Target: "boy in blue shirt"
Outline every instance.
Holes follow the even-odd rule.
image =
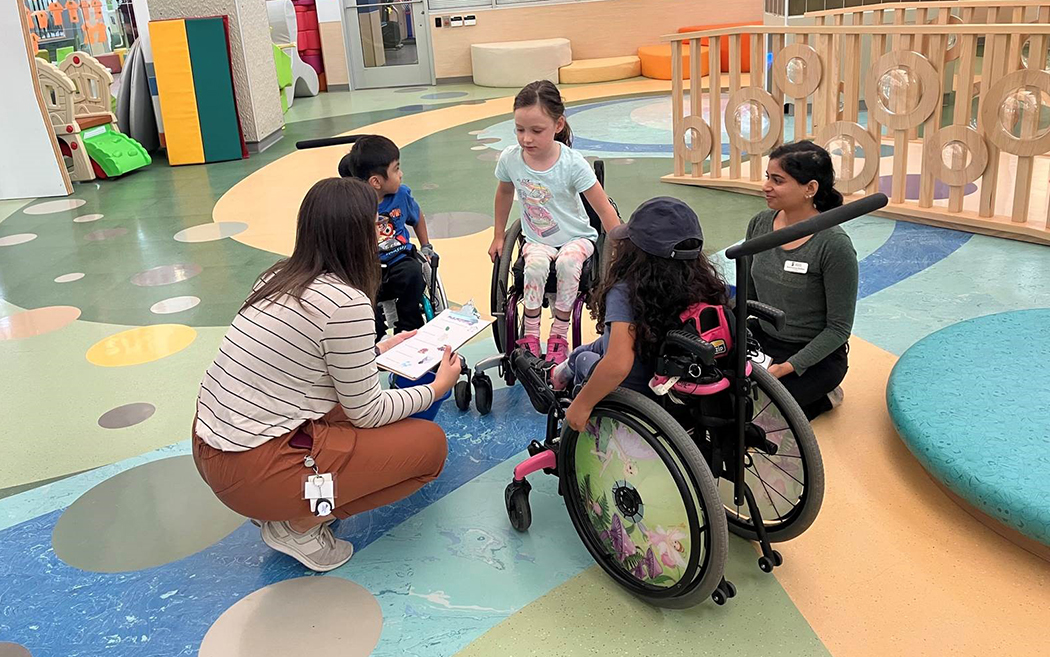
[[[371,185],[379,197],[377,227],[380,260],[383,266],[382,281],[376,302],[395,300],[397,319],[394,328],[395,333],[411,331],[423,326],[424,320],[421,303],[425,285],[421,264],[413,255],[415,248],[410,239],[407,227],[412,226],[420,243],[420,250],[429,259],[433,254],[424,217],[408,186],[401,184],[400,155],[398,147],[388,138],[371,134],[357,140],[349,153],[341,159],[338,170],[341,177],[354,177]],[[386,332],[387,328],[384,315],[380,308],[376,308],[376,335],[378,341]]]

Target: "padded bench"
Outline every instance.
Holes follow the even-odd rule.
[[[618,57],[578,60],[560,69],[560,82],[564,84],[575,83],[590,83],[620,80],[641,76],[641,62],[637,56]]]
[[[671,47],[670,42],[658,45],[644,46],[638,48],[638,54],[641,64],[641,74],[647,78],[663,80],[672,80]],[[691,65],[689,48],[682,46],[683,79],[690,79],[691,73]],[[708,47],[701,47],[701,76],[708,76],[709,70]]]
[[[471,49],[473,80],[476,85],[488,87],[521,87],[533,81],[546,79],[555,82],[559,82],[559,69],[572,63],[571,45],[568,39],[562,38],[508,42],[472,44]]]

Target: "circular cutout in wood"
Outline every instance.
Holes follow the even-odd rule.
[[[925,156],[928,168],[936,178],[951,186],[961,187],[977,180],[984,172],[988,159],[988,150],[983,138],[976,130],[964,125],[954,125],[946,127],[931,135],[924,147]],[[949,164],[945,161],[946,157],[952,160],[962,159],[962,165]],[[965,163],[968,156],[969,164]]]
[[[836,188],[844,195],[852,194],[865,188],[875,177],[878,173],[881,156],[881,150],[874,138],[867,130],[857,123],[845,121],[838,121],[822,127],[816,135],[816,142],[826,149],[829,143],[839,137],[847,137],[853,139],[857,145],[864,150],[864,164],[860,172],[855,174],[851,178],[837,183]]]
[[[788,96],[796,98],[805,98],[814,93],[821,81],[823,73],[823,67],[822,62],[816,50],[806,44],[798,43],[793,43],[782,49],[777,55],[773,64],[773,73],[776,84]]]
[[[897,50],[889,52],[878,59],[872,66],[865,85],[865,97],[868,101],[869,109],[880,123],[892,130],[907,130],[918,126],[931,116],[941,98],[941,87],[937,72],[929,61],[917,52]],[[896,111],[885,105],[886,99],[878,92],[884,78],[889,78],[889,82],[898,81],[907,86],[917,84],[921,86],[921,94],[915,107]],[[906,87],[889,90],[896,94],[906,94]],[[898,98],[893,104],[902,103]]]
[[[954,34],[949,34],[947,41],[947,49],[945,55],[945,62],[953,61],[957,59],[961,56],[961,36]],[[963,24],[963,20],[958,16],[954,15],[949,16],[948,24],[953,25],[959,25]],[[926,23],[932,25],[938,24],[936,20],[931,20]]]
[[[685,117],[676,136],[678,146],[685,154],[686,162],[700,164],[707,158],[710,153],[712,145],[712,140],[710,127],[701,116],[692,115]],[[695,136],[691,146],[687,145],[685,138],[690,129],[694,131]]]
[[[762,89],[753,87],[747,87],[739,90],[730,96],[724,115],[726,130],[732,145],[753,155],[764,154],[776,144],[780,137],[783,127],[783,107],[769,93]],[[744,137],[737,126],[734,118],[740,108],[749,103],[755,104],[764,109],[769,121],[769,130],[765,136],[758,136]]]
[[[1007,153],[1023,157],[1029,157],[1042,154],[1050,151],[1050,130],[1033,137],[1016,137],[1007,130],[1000,119],[1000,111],[1006,99],[1017,91],[1023,91],[1028,87],[1033,87],[1041,93],[1036,96],[1036,117],[1041,113],[1042,102],[1039,96],[1043,93],[1050,94],[1050,73],[1040,70],[1022,69],[1009,74],[992,84],[989,89],[982,108],[982,129],[990,142]]]

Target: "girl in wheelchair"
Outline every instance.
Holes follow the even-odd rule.
[[[565,108],[559,91],[551,81],[532,82],[520,91],[514,102],[515,126],[518,144],[502,151],[495,173],[499,181],[495,201],[495,231],[489,254],[494,263],[503,254],[507,222],[515,194],[522,205],[522,227],[525,235],[524,334],[517,345],[540,357],[540,319],[547,280],[554,262],[558,281],[556,298],[553,306],[554,320],[545,356],[550,363],[561,364],[568,355],[568,333],[573,306],[577,296],[584,264],[594,252],[598,233],[591,224],[580,196],[584,196],[600,217],[606,231],[619,224],[619,218],[588,163],[580,153],[571,149],[571,131],[564,116]]]
[[[681,325],[680,315],[687,309],[700,303],[719,305],[727,302],[727,285],[702,252],[703,234],[697,215],[682,201],[667,196],[648,200],[638,207],[627,224],[620,225],[609,232],[609,238],[615,240],[614,253],[607,275],[593,294],[592,313],[602,335],[596,342],[575,349],[567,360],[552,372],[551,381],[555,389],[563,390],[572,385],[582,385],[567,411],[566,420],[574,430],[582,430],[597,403],[620,386],[648,395],[658,353],[666,335]]]

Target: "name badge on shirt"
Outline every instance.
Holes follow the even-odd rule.
[[[784,271],[791,273],[802,274],[807,274],[809,266],[807,262],[802,262],[787,260],[784,265]]]

